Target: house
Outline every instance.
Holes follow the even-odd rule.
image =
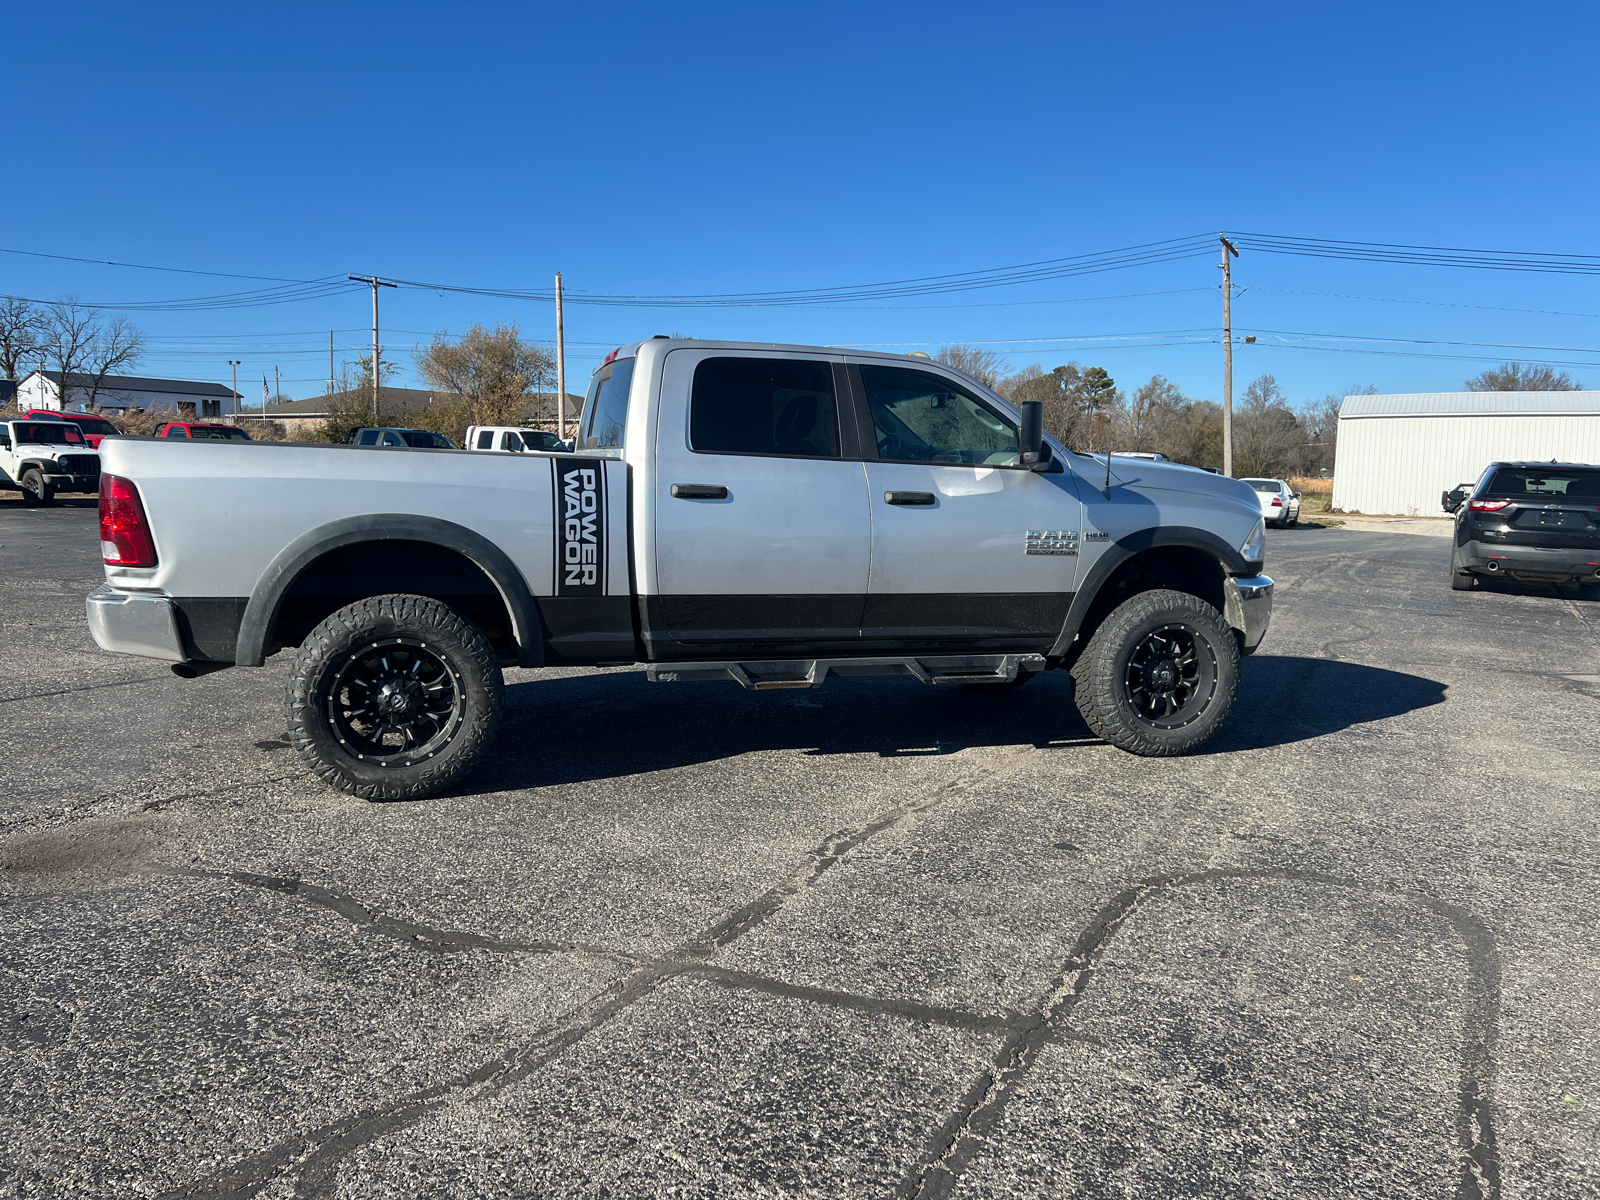
[[[154,412],[170,412],[180,418],[203,418],[233,415],[238,411],[239,396],[228,387],[216,383],[128,376],[105,376],[96,388],[94,375],[74,373],[68,377],[66,396],[62,398],[61,371],[34,370],[17,385],[17,401],[20,408],[38,408],[65,411],[88,408],[115,413],[138,409]]]
[[[1460,484],[1475,482],[1491,461],[1551,461],[1600,463],[1600,391],[1513,391],[1348,396],[1339,413],[1333,507],[1353,512],[1415,515],[1440,512],[1440,494]]]

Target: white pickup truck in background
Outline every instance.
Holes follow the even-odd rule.
[[[101,515],[107,582],[87,598],[89,624],[102,648],[169,660],[188,676],[296,649],[286,700],[290,739],[311,769],[333,786],[371,799],[425,796],[453,783],[480,758],[500,719],[503,665],[644,664],[651,681],[729,680],[756,690],[819,687],[829,675],[900,674],[931,683],[1010,688],[1049,668],[1072,670],[1078,707],[1095,732],[1135,754],[1183,754],[1214,734],[1237,695],[1240,657],[1258,646],[1270,617],[1272,582],[1263,575],[1264,531],[1254,492],[1241,482],[1162,462],[1081,457],[1040,434],[1038,404],[1016,408],[977,382],[924,359],[818,348],[657,338],[620,349],[593,375],[574,452],[506,454],[264,443],[171,446],[133,437],[106,441]]]

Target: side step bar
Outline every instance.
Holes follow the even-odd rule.
[[[1007,683],[1015,680],[1019,672],[1032,673],[1046,669],[1045,657],[1037,654],[817,659],[737,662],[668,663],[646,664],[647,680],[657,682],[735,681],[750,691],[819,688],[829,676],[908,675],[928,684],[974,683]]]

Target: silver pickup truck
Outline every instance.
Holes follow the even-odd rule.
[[[1240,657],[1259,646],[1272,606],[1260,509],[1249,485],[1176,464],[1078,455],[1042,434],[1038,404],[1015,407],[977,382],[925,359],[817,348],[656,338],[616,350],[593,376],[573,453],[490,455],[444,450],[261,443],[178,444],[128,437],[104,442],[101,517],[107,581],[87,598],[89,625],[102,648],[167,660],[188,676],[295,650],[286,697],[289,737],[309,768],[334,787],[369,799],[429,796],[461,777],[486,751],[501,716],[502,666],[643,664],[652,682],[731,681],[754,690],[820,687],[829,675],[902,674],[926,683],[1009,689],[1050,668],[1072,671],[1078,708],[1095,733],[1134,754],[1175,755],[1194,749],[1223,723],[1237,694]]]

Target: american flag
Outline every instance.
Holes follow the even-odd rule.
[[[263,377],[262,385],[263,391],[263,410],[268,405],[270,397],[270,393],[267,381],[264,374]]]

